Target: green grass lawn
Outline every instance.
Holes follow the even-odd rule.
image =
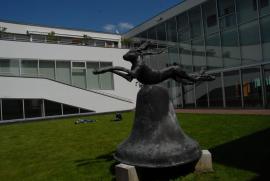
[[[114,165],[117,163],[113,160],[112,155],[119,143],[127,137],[132,127],[133,113],[123,113],[123,121],[119,122],[112,122],[113,114],[92,116],[85,118],[96,119],[96,123],[81,124],[75,125],[73,122],[79,118],[74,118],[6,125],[0,125],[0,181],[28,180],[32,180],[36,181],[41,180],[88,180],[93,181],[114,180]],[[189,174],[173,180],[201,180],[205,181],[212,180],[238,181],[255,180],[261,180],[266,179],[270,161],[270,116],[218,115],[178,114],[181,126],[188,135],[198,141],[203,149],[209,149],[212,154],[214,163],[214,173],[200,174]]]

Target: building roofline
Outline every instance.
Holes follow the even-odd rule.
[[[112,33],[99,31],[95,31],[90,29],[71,28],[58,26],[48,25],[41,24],[35,23],[31,23],[19,22],[14,20],[10,20],[0,19],[0,24],[1,22],[6,23],[10,23],[14,24],[23,25],[35,26],[47,28],[53,28],[66,30],[77,31],[85,32],[96,33],[107,34],[112,35],[116,35],[121,36],[121,34]]]
[[[126,37],[129,38],[134,36],[139,33],[143,32],[143,31],[163,22],[181,13],[204,2],[208,0],[184,0],[174,5],[152,17],[146,20],[133,28],[127,32],[123,34],[121,34],[122,37]]]

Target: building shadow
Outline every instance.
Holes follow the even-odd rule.
[[[211,148],[210,151],[212,153],[213,161],[224,165],[241,169],[250,171],[258,174],[258,177],[252,181],[263,180],[270,180],[269,170],[270,156],[270,128],[263,130],[252,134],[224,144]]]
[[[173,167],[163,168],[148,168],[136,167],[136,171],[140,181],[167,181],[181,177],[193,172],[194,170],[195,165],[197,161],[185,165]],[[114,159],[113,156],[114,152],[109,152],[109,153],[97,156],[96,158],[90,159],[84,159],[76,160],[74,161],[76,166],[79,167],[86,167],[86,168],[92,165],[98,164],[100,162],[111,162],[110,166],[109,167],[110,173],[114,176],[112,180],[113,181],[115,181],[115,166],[120,163]]]

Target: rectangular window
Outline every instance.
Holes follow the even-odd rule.
[[[244,106],[247,107],[259,108],[262,107],[262,84],[260,76],[260,68],[255,67],[255,68],[244,69],[242,72],[242,85],[244,102]]]
[[[39,61],[39,73],[40,75],[38,76],[50,79],[55,79],[55,62],[53,61],[49,61],[41,60],[43,61]]]
[[[189,40],[190,38],[190,27],[188,19],[189,19],[188,14],[186,11],[185,13],[183,13],[178,16],[177,17],[177,21],[178,37],[178,41],[182,42],[183,41]]]
[[[179,51],[181,62],[182,67],[183,65],[184,70],[188,72],[192,72],[193,70],[192,55],[191,42],[182,42],[184,43],[180,43]]]
[[[74,86],[79,87],[85,89],[86,87],[86,73],[85,69],[72,69],[72,83]]]
[[[152,40],[156,40],[157,38],[156,31],[156,27],[149,29],[148,32],[148,39]]]
[[[188,85],[184,86],[184,108],[194,108],[195,106],[194,90],[194,86],[192,85]]]
[[[269,34],[270,30],[270,16],[267,16],[261,19],[261,31],[262,39],[263,53],[263,57],[264,61],[270,61],[270,33]]]
[[[166,41],[166,34],[165,27],[165,23],[163,23],[157,26],[157,40],[164,41]]]
[[[29,118],[40,117],[42,116],[42,100],[38,99],[25,99],[24,101],[25,117],[25,118]]]
[[[113,74],[110,72],[106,72],[108,73],[100,74],[99,77],[101,89],[106,90],[110,90],[114,89],[113,80]],[[110,62],[101,62],[100,65],[101,68],[108,67],[112,66],[112,63]]]
[[[238,20],[240,24],[257,18],[257,0],[237,0],[238,19]]]
[[[239,44],[238,39],[238,34],[236,30],[234,29],[230,29],[232,30],[229,30],[221,32],[222,46],[223,51],[222,54],[224,62],[224,66],[227,67],[231,67],[241,65],[240,52]]]
[[[259,0],[259,4],[260,8],[259,11],[260,9],[260,15],[263,16],[269,14],[270,14],[270,11],[269,0]]]
[[[36,60],[22,60],[21,63],[21,71],[22,75],[29,76],[37,77],[38,73],[38,61]]]
[[[219,35],[218,33],[213,35],[212,35],[207,38],[206,41],[206,46],[207,64],[209,69],[212,69],[224,67],[223,66],[221,51],[221,44]]]
[[[197,107],[206,108],[208,107],[208,98],[207,87],[207,83],[205,82],[199,84],[195,84],[196,86],[196,105]]]
[[[212,81],[209,81],[208,84],[209,97],[209,101],[210,107],[223,107],[223,96],[222,92],[221,77],[220,73],[215,74],[213,75],[216,76],[216,79]]]
[[[75,68],[85,68],[86,67],[85,62],[72,62],[72,67]]]
[[[69,84],[71,84],[70,79],[71,81],[71,73],[70,66],[70,62],[66,61],[56,61],[56,80],[62,82]]]
[[[172,19],[168,20],[166,25],[167,31],[167,37],[168,41],[175,42],[177,42],[177,32],[176,19],[174,18],[170,18]]]
[[[62,115],[62,110],[61,105],[60,103],[52,102],[54,101],[44,100],[45,112],[45,116],[51,116]]]
[[[105,47],[105,41],[101,40],[95,40],[95,46],[100,47]]]
[[[193,40],[192,43],[192,51],[193,61],[194,71],[200,71],[202,67],[206,67],[206,59],[205,52],[204,41],[201,39],[197,39],[199,40]]]
[[[266,102],[267,108],[270,108],[270,64],[266,65],[262,68],[264,68],[264,80],[265,86]]]
[[[224,72],[224,85],[226,101],[226,107],[241,107],[241,89],[240,76],[239,71],[232,71],[230,72]]]
[[[94,69],[95,70],[99,68],[99,63],[97,62],[87,62],[87,89],[100,89],[99,82],[99,75],[95,75],[92,73]]]
[[[233,27],[236,25],[236,21],[235,10],[234,0],[220,0],[219,3],[219,12],[220,22],[220,26],[222,30]]]
[[[199,37],[202,35],[202,30],[201,13],[201,9],[200,7],[196,7],[192,9],[189,12],[190,27],[191,31],[191,36],[192,38]]]
[[[23,103],[21,99],[2,99],[2,108],[3,120],[22,119],[23,119]]]
[[[17,77],[19,74],[19,60],[5,59],[0,59],[0,74],[16,75]]]
[[[242,25],[239,28],[240,37],[241,53],[242,51],[243,64],[249,64],[258,62],[262,61],[262,53],[260,45],[259,26],[258,22],[257,21],[253,21],[253,22]]]

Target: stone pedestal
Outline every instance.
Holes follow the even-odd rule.
[[[124,164],[119,164],[115,166],[116,181],[139,181],[136,170],[137,169],[133,166],[128,165]]]
[[[139,181],[139,178],[135,166],[127,165],[122,163],[115,166],[116,181]],[[202,154],[200,158],[195,167],[195,173],[202,173],[213,172],[212,161],[211,153],[207,150],[202,150]]]
[[[212,162],[212,158],[211,153],[207,150],[202,150],[202,154],[201,157],[197,163],[195,167],[195,172],[202,173],[209,172],[213,172]]]

